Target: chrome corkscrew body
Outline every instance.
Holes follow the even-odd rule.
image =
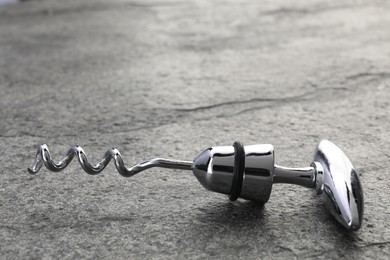
[[[36,174],[44,164],[49,171],[59,172],[66,168],[76,155],[83,170],[92,175],[100,174],[113,158],[117,170],[123,177],[130,177],[140,172],[153,167],[158,167],[187,170],[192,170],[195,176],[204,187],[209,190],[229,195],[229,198],[233,201],[239,198],[265,203],[270,199],[273,183],[283,183],[294,184],[315,189],[317,193],[321,195],[326,207],[339,223],[349,230],[358,230],[362,224],[364,203],[362,187],[357,173],[349,159],[339,147],[327,140],[323,140],[318,144],[313,161],[309,167],[297,168],[291,168],[275,165],[274,152],[273,146],[269,144],[263,144],[244,146],[237,141],[231,146],[221,146],[208,148],[192,161],[187,161],[157,158],[151,159],[135,165],[127,169],[120,153],[116,148],[109,149],[101,160],[94,167],[89,161],[85,152],[79,145],[69,149],[65,157],[56,164],[53,160],[46,144],[39,145],[33,166],[27,170],[32,174]]]

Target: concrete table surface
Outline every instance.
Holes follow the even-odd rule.
[[[0,259],[43,258],[204,259],[319,258],[388,259],[390,252],[390,182],[389,177],[390,155],[390,3],[385,1],[252,1],[248,0],[138,1],[42,1],[38,0],[0,6],[0,220]],[[275,185],[269,202],[263,206],[241,200],[231,203],[225,195],[205,191],[191,172],[156,168],[130,178],[120,177],[112,163],[98,176],[87,175],[75,160],[62,173],[52,173],[44,168],[36,175],[29,175],[26,169],[32,164],[38,143],[47,143],[55,160],[61,160],[69,146],[82,145],[92,162],[97,162],[108,148],[115,147],[120,150],[128,166],[153,157],[163,157],[191,160],[208,146],[229,145],[240,139],[244,144],[269,143],[275,146],[277,164],[294,167],[309,166],[316,144],[322,139],[330,139],[345,151],[359,172],[365,195],[365,214],[362,228],[356,232],[346,232],[332,219],[313,190],[291,185]]]

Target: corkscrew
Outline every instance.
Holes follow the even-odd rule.
[[[236,142],[231,146],[221,146],[208,148],[192,161],[186,161],[157,158],[145,161],[126,169],[121,154],[117,149],[113,148],[107,151],[102,159],[95,166],[91,165],[84,150],[79,146],[70,148],[65,157],[57,163],[53,161],[47,145],[43,144],[38,146],[36,158],[32,167],[27,170],[32,174],[37,173],[44,164],[49,171],[58,172],[64,169],[72,160],[76,156],[83,170],[92,175],[100,173],[109,163],[113,159],[117,170],[123,177],[129,177],[152,167],[158,167],[187,170],[192,170],[195,176],[206,189],[228,195],[233,202],[239,198],[265,203],[270,199],[273,183],[281,183],[294,184],[315,189],[317,194],[321,195],[325,205],[336,220],[349,230],[358,230],[362,224],[364,201],[362,187],[357,173],[349,159],[342,150],[330,141],[323,140],[318,145],[315,151],[314,159],[310,167],[296,168],[283,167],[274,164],[274,147],[269,144],[262,144],[243,146],[240,142]]]

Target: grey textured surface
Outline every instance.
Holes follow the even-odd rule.
[[[216,258],[220,259],[247,258],[361,258],[388,259],[390,252],[389,196],[390,132],[390,4],[385,1],[248,1],[72,1],[31,1],[0,7],[0,147],[3,152],[0,158],[0,258]],[[83,146],[92,161],[97,161],[109,147],[118,147],[128,165],[153,157],[166,157],[190,160],[208,146],[229,145],[239,139],[246,144],[270,143],[275,146],[277,163],[286,166],[309,166],[316,143],[323,138],[331,139],[346,152],[360,173],[365,193],[365,216],[361,231],[345,233],[328,214],[312,190],[288,185],[275,185],[270,200],[263,208],[246,201],[229,202],[226,196],[205,191],[190,172],[153,169],[129,179],[119,176],[112,164],[99,176],[88,176],[75,161],[62,173],[52,173],[44,169],[35,176],[28,175],[26,168],[31,165],[37,143],[47,143],[56,160],[60,160],[69,146],[78,144]]]

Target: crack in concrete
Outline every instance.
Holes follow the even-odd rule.
[[[317,14],[325,12],[352,8],[370,6],[365,4],[356,5],[356,4],[352,5],[344,4],[345,5],[324,6],[320,6],[312,8],[301,8],[281,7],[282,8],[262,12],[263,15],[279,16],[294,15],[300,15]]]
[[[344,87],[340,87],[338,88],[324,88],[311,91],[298,95],[290,97],[276,98],[255,98],[246,100],[230,101],[209,105],[205,106],[201,106],[193,108],[176,109],[176,111],[183,112],[194,112],[213,109],[225,106],[233,106],[237,105],[254,103],[271,102],[271,105],[261,106],[248,108],[240,111],[234,114],[234,116],[254,110],[267,108],[268,107],[272,107],[276,105],[283,105],[288,104],[294,102],[306,100],[311,95],[313,100],[318,92],[337,91],[346,91],[349,89]],[[220,116],[223,117],[225,116]]]
[[[254,98],[252,99],[246,100],[230,101],[214,104],[213,105],[201,106],[192,108],[176,109],[176,111],[183,112],[193,112],[198,111],[207,110],[224,106],[231,105],[243,104],[255,102],[268,102],[270,101],[283,100],[287,98]]]
[[[390,241],[383,241],[381,242],[373,242],[365,244],[363,247],[379,246],[384,245],[389,245],[390,243]]]
[[[248,108],[240,111],[232,115],[235,116],[245,113],[257,110],[260,110],[268,108],[272,108],[278,105],[282,106],[288,104],[300,101],[313,100],[315,99],[317,93],[323,91],[333,90],[340,91],[338,90],[346,91],[349,89],[347,88],[328,88],[324,89],[318,89],[314,91],[307,92],[299,96],[292,97],[290,98],[286,98],[283,100],[277,100],[277,102],[275,102],[267,106],[260,106]],[[311,96],[311,100],[307,98]],[[280,102],[283,101],[285,102]]]
[[[255,106],[244,109],[234,113],[227,113],[196,119],[199,120],[211,120],[216,118],[226,118],[243,114],[248,112],[281,106],[301,101],[314,100],[317,95],[321,92],[338,91],[347,91],[349,88],[340,87],[338,88],[327,88],[317,89],[313,91],[309,91],[300,95],[290,97],[276,98],[254,98],[246,100],[229,101],[210,105],[192,108],[176,109],[173,111],[191,113],[207,110],[211,110],[227,106],[232,106],[234,111],[235,106],[244,104],[259,103],[268,103],[261,106]],[[137,131],[157,128],[171,124],[177,123],[177,121],[174,121],[162,124],[149,125],[115,131],[111,129],[97,129],[93,132],[100,134],[120,134]],[[23,131],[13,135],[8,135],[0,134],[0,138],[15,138],[23,136],[28,136],[38,138],[46,138],[50,135],[42,135]],[[87,132],[79,132],[76,134],[62,134],[61,137],[76,137]],[[176,118],[181,116],[179,114]],[[191,117],[189,121],[193,120]]]
[[[364,72],[360,73],[352,75],[346,77],[346,79],[351,80],[356,80],[362,78],[372,77],[381,79],[385,79],[390,78],[390,72],[378,72],[374,73],[370,72]]]
[[[71,7],[66,8],[62,7],[48,8],[39,10],[32,12],[23,12],[14,14],[5,12],[0,12],[4,17],[39,16],[49,16],[69,14],[73,14],[91,12],[101,12],[109,10],[121,10],[124,8],[141,8],[146,10],[154,7],[167,6],[171,6],[175,5],[186,4],[187,3],[183,1],[169,2],[170,1],[164,2],[153,2],[145,3],[134,1],[135,2],[121,3],[123,4],[103,3],[96,3],[93,5],[90,4]]]
[[[266,103],[260,106],[254,106],[243,109],[235,113],[227,113],[201,118],[197,118],[197,120],[211,120],[217,118],[226,118],[240,115],[245,113],[268,108],[273,108],[277,106],[284,106],[295,102],[313,100],[321,93],[334,91],[347,91],[350,89],[346,87],[338,87],[334,88],[318,88],[312,91],[309,91],[299,95],[289,97],[273,98],[274,97],[266,98],[255,98],[244,100],[234,100],[208,105],[189,108],[174,109],[173,111],[180,112],[190,113],[216,109],[228,106],[234,107],[239,105],[255,103]],[[98,129],[95,133],[104,134],[110,133],[113,134],[120,134],[137,131],[156,128],[174,123],[178,121],[162,124],[142,126],[129,129],[125,129],[117,131],[105,131],[105,129]],[[344,77],[348,80],[357,80],[361,78],[372,77],[385,78],[390,77],[390,72],[380,72],[376,73],[364,72]],[[14,138],[22,136],[27,136],[41,138],[46,138],[47,136],[25,132],[22,132],[14,135],[8,135],[0,134],[0,138]],[[80,131],[78,134],[64,134],[60,137],[74,137],[80,135]],[[188,120],[193,120],[192,118]]]

